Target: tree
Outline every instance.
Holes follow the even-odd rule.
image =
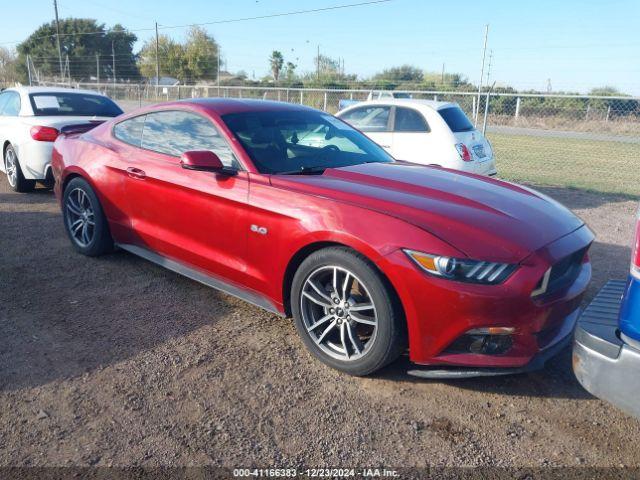
[[[17,68],[17,61],[15,52],[3,47],[0,47],[0,87],[6,87],[10,86],[19,80],[19,74]]]
[[[196,26],[192,26],[187,33],[187,39],[184,47],[186,59],[186,65],[189,77],[193,79],[208,78],[216,78],[218,73],[217,68],[219,51],[219,47],[213,37],[206,32],[203,28]]]
[[[280,73],[283,67],[284,63],[284,58],[281,52],[274,50],[269,58],[270,67],[274,81],[277,82],[280,76]]]
[[[169,76],[177,78],[184,82],[188,76],[188,68],[185,49],[182,45],[178,43],[166,35],[159,35],[158,40],[158,50],[160,61],[160,76]],[[153,37],[145,42],[139,54],[139,62],[138,66],[142,75],[147,78],[151,78],[156,76],[156,39]]]
[[[409,82],[418,83],[422,82],[424,78],[424,74],[422,70],[416,67],[409,65],[404,65],[397,67],[392,67],[374,75],[373,80],[385,80],[391,82]]]
[[[334,59],[325,55],[320,54],[314,58],[314,62],[321,77],[335,77],[339,75],[341,70],[340,65],[340,59]]]
[[[291,81],[295,79],[296,78],[296,74],[295,69],[296,71],[297,66],[291,62],[287,62],[286,64],[285,71],[285,76],[287,80],[287,81]]]
[[[60,20],[60,39],[63,63],[69,58],[69,72],[72,78],[79,80],[88,79],[96,75],[96,54],[101,56],[100,66],[102,79],[112,75],[112,43],[116,58],[116,69],[119,78],[130,79],[138,78],[139,74],[135,64],[135,56],[132,50],[137,37],[124,29],[121,25],[115,25],[110,31],[93,19],[69,18]],[[42,25],[23,42],[17,46],[19,68],[22,75],[26,78],[26,58],[28,54],[42,77],[61,76],[56,38],[56,28],[55,21]]]
[[[132,79],[137,80],[141,76],[137,67],[136,57],[133,53],[133,47],[138,38],[133,34],[127,31],[121,24],[115,24],[106,34],[105,42],[108,49],[107,55],[101,59],[101,70],[106,73],[107,69],[110,73],[109,77],[113,78],[113,58],[110,54],[115,51],[116,75],[117,79]]]

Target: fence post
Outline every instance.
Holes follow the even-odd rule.
[[[324,95],[324,103],[323,110],[326,111],[327,109],[327,93],[325,90]]]
[[[277,90],[278,94],[277,97],[279,102],[280,100],[281,102],[281,90],[279,89]]]
[[[519,116],[520,107],[521,103],[521,98],[519,97],[517,97],[516,101],[515,114],[515,118],[518,118]]]
[[[472,97],[472,117],[475,118],[476,118],[476,107],[477,109],[476,100],[476,96]]]
[[[491,88],[487,93],[485,107],[483,125],[482,132],[483,136],[486,136],[486,132],[487,122],[489,110],[489,104],[491,92]]]
[[[302,89],[300,91],[300,104],[303,105],[303,93],[304,93]]]
[[[587,121],[589,116],[590,108],[590,104],[588,104],[587,107],[585,115],[585,121]]]
[[[607,110],[606,119],[605,121],[608,122],[610,117],[611,107],[611,105],[609,105]]]

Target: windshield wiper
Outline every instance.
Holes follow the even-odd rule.
[[[322,174],[329,167],[323,166],[314,166],[308,167],[303,165],[300,169],[296,170],[280,172],[277,172],[277,174],[286,175],[303,175]]]

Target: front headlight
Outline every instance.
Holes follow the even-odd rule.
[[[482,284],[499,284],[508,278],[517,267],[517,265],[458,258],[429,254],[412,250],[404,249],[405,254],[419,266],[423,270],[432,275],[457,281]]]

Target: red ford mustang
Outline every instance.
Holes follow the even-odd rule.
[[[202,99],[155,105],[116,118],[82,134],[78,127],[56,140],[52,165],[67,232],[74,247],[84,255],[99,255],[118,247],[276,313],[294,317],[299,334],[310,351],[328,365],[351,374],[364,375],[376,371],[407,350],[415,367],[410,372],[424,377],[465,376],[518,372],[537,367],[566,343],[573,329],[579,305],[591,274],[587,251],[594,237],[583,222],[558,203],[528,188],[470,174],[394,161],[384,150],[347,124],[326,113],[297,105],[245,100]]]

